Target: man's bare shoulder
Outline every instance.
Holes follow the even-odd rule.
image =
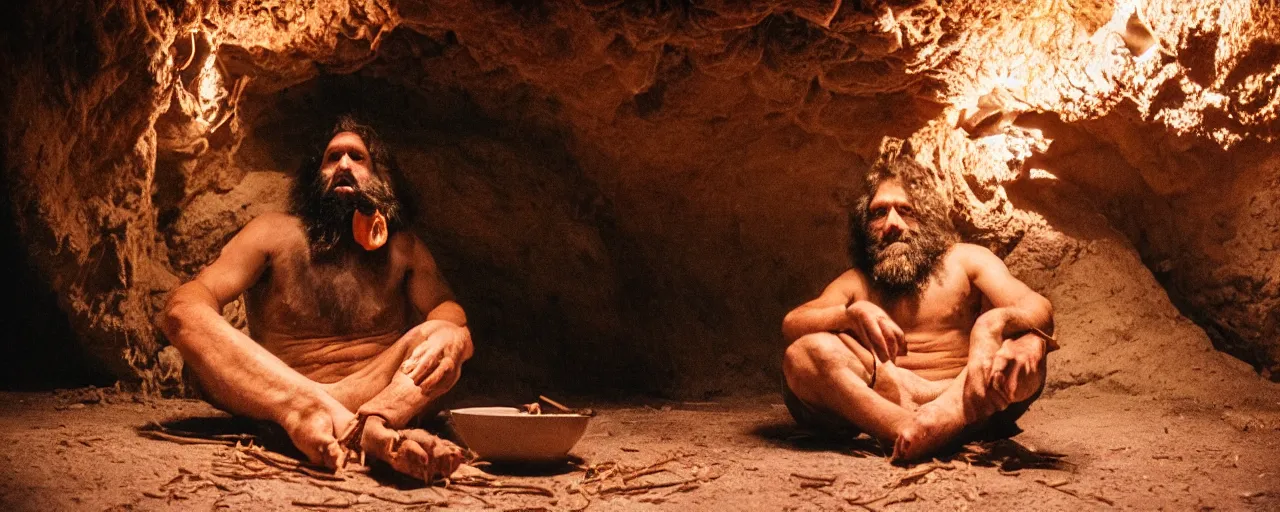
[[[301,221],[298,217],[282,212],[267,212],[254,218],[242,228],[237,236],[257,247],[266,250],[277,248],[296,243],[305,238]]]
[[[990,250],[985,247],[979,245],[968,243],[955,243],[949,253],[948,256],[966,264],[987,264],[993,261],[1000,262],[1001,260]]]
[[[956,243],[946,257],[952,263],[964,269],[971,279],[989,270],[1002,270],[1006,269],[1003,261],[990,250],[983,246],[967,243]]]
[[[867,292],[870,288],[870,281],[863,271],[855,267],[847,270],[835,279],[828,287],[828,289],[838,290],[848,297],[852,297],[862,299],[866,298]]]

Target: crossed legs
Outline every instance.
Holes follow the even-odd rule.
[[[410,421],[421,414],[435,409],[439,400],[451,386],[424,390],[398,368],[421,340],[409,341],[403,338],[388,347],[357,371],[333,383],[305,382],[322,391],[327,407],[286,415],[280,423],[296,446],[314,462],[337,468],[344,464],[349,451],[359,451],[386,462],[398,471],[429,482],[438,477],[450,475],[464,459],[460,448],[423,430],[406,428]],[[255,415],[241,409],[236,402],[211,400],[216,407],[235,414]],[[240,393],[253,393],[254,382],[222,382],[220,386],[237,385],[246,387]],[[273,357],[258,346],[253,348],[264,352],[257,357]],[[208,373],[196,371],[196,375]]]
[[[913,459],[928,455],[954,439],[967,427],[979,427],[1008,406],[988,398],[997,394],[985,384],[984,392],[974,393],[964,385],[969,373],[977,374],[984,361],[970,360],[967,367],[954,379],[930,381],[892,363],[876,361],[873,355],[846,333],[812,333],[798,339],[786,350],[783,366],[788,392],[795,395],[789,406],[799,422],[817,422],[828,426],[843,423],[881,439],[895,442],[895,457]],[[1025,383],[1038,389],[1043,383],[1043,364],[1040,371],[1028,377],[1036,381]],[[1009,408],[1009,413],[1024,411],[1033,398]],[[1019,342],[1006,339],[1005,344]]]

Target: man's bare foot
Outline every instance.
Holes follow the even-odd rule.
[[[345,462],[346,452],[337,440],[341,430],[355,418],[354,414],[339,405],[327,408],[318,406],[300,409],[290,413],[279,422],[289,436],[294,445],[313,463],[322,465],[331,469],[339,469]]]
[[[395,470],[428,483],[440,478],[449,477],[464,460],[463,451],[456,445],[420,429],[395,430],[386,426],[384,419],[378,416],[368,416],[365,422],[360,444],[361,448],[365,453],[390,464]]]
[[[905,427],[903,427],[895,444],[893,458],[903,460],[915,460],[930,455],[956,437],[966,427],[962,408],[957,405],[953,406],[935,401],[921,406]]]

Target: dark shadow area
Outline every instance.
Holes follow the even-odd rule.
[[[888,457],[892,451],[892,445],[884,445],[872,437],[851,432],[826,432],[803,428],[792,422],[762,424],[752,429],[749,433],[766,441],[774,446],[808,452],[819,451],[831,451],[844,453],[857,457]]]
[[[0,304],[4,304],[4,312],[0,316],[0,361],[6,361],[6,370],[0,373],[0,390],[29,391],[89,386],[108,386],[115,380],[86,355],[59,304],[57,297],[29,259],[15,220],[10,193],[0,193],[0,265],[9,277],[0,289]],[[5,190],[11,190],[7,179],[0,178]]]
[[[542,463],[482,462],[477,462],[476,466],[487,473],[503,476],[551,476],[560,475],[582,470],[582,465],[586,462],[577,456],[570,456],[568,460]]]

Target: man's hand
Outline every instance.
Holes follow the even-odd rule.
[[[341,429],[345,429],[355,415],[336,403],[328,407],[319,404],[309,407],[304,407],[289,413],[280,423],[296,447],[306,455],[310,462],[332,469],[341,469],[345,462],[346,452],[338,441]]]
[[[857,339],[881,361],[895,361],[896,357],[908,353],[904,331],[878,306],[868,301],[855,301],[846,308],[845,312],[849,321],[849,327]]]
[[[466,357],[465,351],[470,339],[469,331],[465,328],[445,321],[441,326],[433,330],[427,335],[427,339],[416,345],[400,367],[400,371],[410,376],[416,384],[425,389],[432,389],[442,386],[446,388],[451,387],[459,378],[462,364]],[[421,335],[412,330],[405,336]]]
[[[995,354],[991,365],[989,379],[990,386],[993,391],[1000,394],[1002,400],[1008,403],[1016,403],[1030,398],[1037,390],[1035,384],[1040,381],[1039,376],[1045,351],[1045,341],[1037,335],[1025,335],[1015,340],[1006,340]]]

